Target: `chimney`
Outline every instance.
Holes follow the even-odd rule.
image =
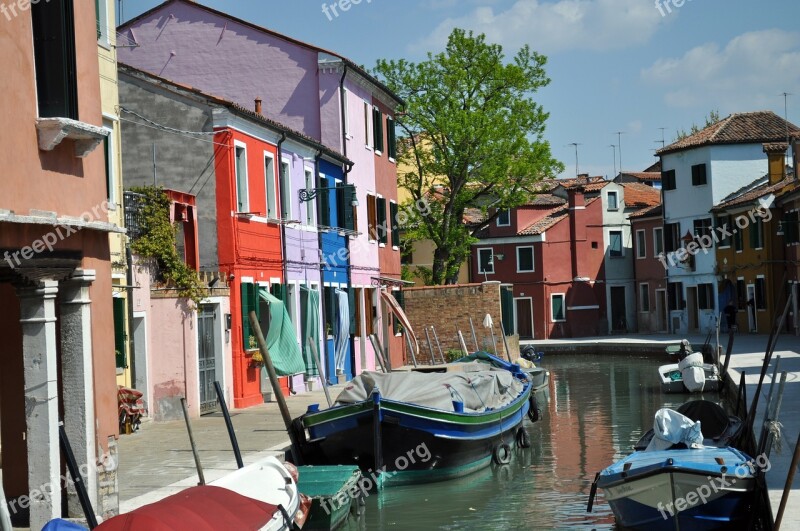
[[[768,155],[769,181],[770,185],[775,184],[784,179],[786,175],[785,168],[785,157],[788,147],[788,143],[778,142],[768,143],[763,144],[763,151]]]
[[[255,112],[260,115],[262,115],[262,99],[259,97],[255,99]]]
[[[570,229],[572,278],[580,277],[578,263],[578,253],[586,239],[585,199],[583,186],[576,186],[568,189],[568,198]]]

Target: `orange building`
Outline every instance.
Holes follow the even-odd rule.
[[[78,463],[89,470],[85,483],[98,514],[116,513],[116,470],[96,463],[114,463],[118,430],[115,373],[115,351],[109,233],[121,230],[110,222],[104,144],[107,133],[102,122],[95,3],[65,0],[16,5],[13,16],[2,17],[0,67],[0,121],[0,165],[3,169],[0,197],[0,331],[3,348],[0,357],[0,437],[2,441],[3,485],[14,522],[37,530],[54,517],[82,515],[73,490],[62,488],[61,476],[65,468],[59,446],[59,420],[63,422]],[[98,485],[103,484],[103,496],[98,496]]]

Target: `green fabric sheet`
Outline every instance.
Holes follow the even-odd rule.
[[[283,302],[269,293],[266,289],[259,289],[259,297],[269,304],[270,312],[269,330],[265,338],[270,357],[277,373],[281,377],[305,372],[305,367],[295,333],[295,329],[293,325]]]

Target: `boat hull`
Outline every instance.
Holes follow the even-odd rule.
[[[334,408],[319,413],[303,415],[300,419],[304,433],[299,434],[301,453],[304,464],[313,465],[343,464],[359,466],[364,476],[363,482],[370,487],[379,487],[447,480],[466,475],[490,465],[493,459],[503,460],[507,452],[516,447],[518,434],[530,407],[531,383],[527,383],[523,392],[511,403],[501,409],[480,413],[459,413],[443,411],[381,399],[378,406],[369,401]],[[381,458],[376,461],[376,448],[380,449]],[[376,418],[380,426],[376,430]]]

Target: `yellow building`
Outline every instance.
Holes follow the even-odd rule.
[[[402,258],[403,269],[408,269],[411,278],[405,278],[414,282],[418,286],[426,285],[426,276],[419,269],[432,270],[434,253],[436,246],[432,240],[425,239],[404,243],[404,252]],[[411,192],[403,186],[406,175],[418,173],[416,168],[410,164],[401,156],[398,161],[397,171],[398,175],[398,201],[402,208],[415,208],[414,204],[415,200]],[[446,186],[448,180],[443,176],[433,176],[425,180],[423,190],[431,191],[438,187]],[[469,283],[469,257],[462,263],[456,283],[461,284]],[[418,137],[417,141],[421,142],[423,150],[430,142]],[[400,149],[408,149],[408,140],[399,145]],[[401,242],[405,240],[401,231]]]
[[[120,227],[124,226],[124,212],[122,179],[121,144],[116,47],[115,0],[97,0],[96,5],[96,12],[98,52],[103,127],[108,130],[109,134],[105,142],[108,209],[108,221]],[[115,354],[117,367],[117,384],[127,386],[132,385],[129,339],[127,272],[126,249],[127,235],[112,233],[110,237],[110,257],[112,264],[112,288],[115,331],[115,352],[108,355]]]
[[[787,288],[783,283],[792,279],[791,275],[787,275],[788,268],[794,268],[786,262],[784,234],[780,229],[781,212],[774,199],[797,188],[797,182],[792,175],[787,176],[784,158],[787,147],[785,143],[763,144],[769,159],[769,173],[726,198],[711,210],[715,218],[715,235],[719,240],[716,247],[717,273],[720,280],[720,308],[722,312],[730,300],[738,308],[736,319],[739,331],[766,334],[771,332],[772,326],[783,310]]]

